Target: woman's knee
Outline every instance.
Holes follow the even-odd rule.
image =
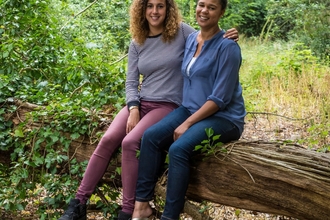
[[[105,158],[111,157],[111,156],[115,150],[119,147],[119,143],[114,142],[110,137],[103,137],[97,146],[93,154],[100,156],[102,155],[102,157],[107,157]]]
[[[161,129],[160,131],[157,126],[158,125],[154,125],[152,126],[147,129],[146,130],[144,133],[142,138],[148,140],[157,139],[159,134],[160,134]]]
[[[117,138],[110,134],[106,134],[108,135],[104,135],[101,139],[98,145],[98,147],[103,148],[108,148],[110,147],[111,149],[113,145],[118,145],[120,142]]]
[[[122,149],[123,153],[125,150],[125,152],[132,151],[137,152],[135,151],[139,150],[141,142],[141,137],[137,138],[133,138],[126,136],[123,140],[121,144]]]
[[[168,153],[170,162],[171,161],[178,160],[182,160],[189,159],[189,153],[183,146],[179,145],[174,142],[170,147]]]

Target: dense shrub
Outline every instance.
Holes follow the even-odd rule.
[[[272,39],[280,39],[284,40],[293,39],[300,41],[312,49],[313,52],[319,57],[327,59],[330,54],[330,15],[329,11],[330,7],[330,2],[326,0],[315,1],[305,0],[285,0],[281,1],[273,0],[269,0],[267,8],[268,8],[267,22],[266,26],[267,32]]]
[[[232,27],[236,27],[240,33],[248,37],[259,36],[265,23],[265,18],[267,14],[266,6],[267,0],[248,1],[246,0],[232,0],[228,2],[228,7],[224,16],[221,21],[221,26],[226,29]]]
[[[73,194],[84,171],[85,163],[79,163],[67,157],[67,152],[71,141],[82,135],[92,136],[92,132],[98,125],[98,118],[90,115],[94,112],[100,111],[105,104],[114,106],[118,108],[123,105],[124,97],[126,62],[125,55],[129,41],[129,35],[127,29],[127,5],[120,1],[105,2],[104,5],[95,5],[79,16],[72,16],[72,12],[78,14],[91,3],[86,1],[72,2],[63,2],[27,0],[0,1],[0,127],[0,151],[11,151],[12,167],[0,166],[0,181],[3,188],[0,192],[0,204],[4,209],[15,211],[24,209],[27,203],[27,198],[37,198],[40,190],[46,190],[45,201],[41,201],[39,208],[39,215],[41,219],[51,219],[46,209],[56,209],[64,201]],[[11,121],[11,115],[16,114],[17,108],[13,103],[16,98],[46,107],[27,115],[28,119],[15,126]],[[58,164],[70,164],[69,174],[58,177]],[[102,11],[106,6],[113,13],[112,17],[107,17],[107,11]],[[32,122],[41,123],[39,127],[30,127]],[[115,19],[115,12],[122,15]],[[63,132],[71,134],[67,138]],[[117,32],[124,34],[118,37]],[[91,110],[87,114],[85,109]]]

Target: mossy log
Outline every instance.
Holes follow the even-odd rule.
[[[330,153],[320,153],[306,149],[298,145],[274,142],[248,142],[238,141],[224,145],[227,149],[227,153],[217,153],[206,158],[200,155],[193,158],[190,183],[187,193],[187,198],[194,201],[208,201],[224,205],[266,213],[289,216],[299,219],[318,220],[322,220],[329,219],[330,213]],[[80,161],[88,160],[97,145],[88,141],[88,137],[82,137],[72,142],[69,155]],[[115,167],[120,166],[120,155],[112,160],[102,181],[109,184],[113,184],[113,179],[108,178],[114,174]],[[160,183],[155,192],[164,196],[164,184]],[[8,158],[8,152],[1,152],[0,163],[4,163]],[[23,111],[15,117],[23,117]],[[11,120],[15,121],[17,118],[11,116]],[[21,112],[25,108],[20,108]]]

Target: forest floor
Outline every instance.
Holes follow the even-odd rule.
[[[294,142],[307,136],[307,133],[302,121],[292,120],[282,117],[270,115],[252,115],[254,116],[249,118],[246,123],[244,132],[241,138],[242,140],[251,141],[261,140],[266,141],[273,141],[290,140]],[[257,212],[249,210],[245,210],[218,204],[211,204],[210,206],[209,213],[210,217],[215,220],[294,220],[294,218],[289,217]],[[0,206],[0,220],[37,220],[38,218],[34,213],[36,208],[29,204],[25,210],[24,210],[17,216],[4,212]],[[103,220],[108,219],[103,216],[102,212],[88,212],[88,220]],[[193,220],[186,214],[182,214],[181,219],[186,220]]]

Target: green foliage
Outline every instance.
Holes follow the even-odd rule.
[[[251,61],[250,65],[254,65],[255,67],[249,74],[249,79],[245,79],[243,76],[243,86],[246,92],[250,93],[261,92],[258,88],[261,83],[260,79],[263,78],[267,79],[266,82],[270,84],[271,80],[275,77],[281,79],[285,84],[293,74],[297,77],[299,77],[305,69],[306,66],[310,65],[314,67],[314,68],[318,68],[320,60],[316,57],[308,47],[302,43],[295,43],[287,44],[287,47],[283,47],[277,46],[282,44],[281,40],[280,42],[275,43],[271,43],[268,47],[266,43],[263,49],[261,46],[259,49],[260,53],[264,54],[268,54],[268,56],[259,57],[257,60]],[[269,57],[273,57],[273,60],[269,60]],[[272,53],[276,53],[276,58],[274,54]]]
[[[61,16],[61,33],[62,31],[70,42],[76,38],[82,39],[87,42],[85,43],[87,48],[98,48],[103,51],[110,50],[114,52],[119,51],[127,51],[130,42],[129,25],[129,6],[131,2],[130,0],[121,1],[119,0],[107,0],[98,2],[79,15],[78,13],[82,11],[89,6],[91,2],[87,1],[74,1],[65,2],[59,2],[55,3],[57,8],[56,10],[60,10]]]
[[[89,4],[88,2],[61,2],[26,0],[1,1],[0,40],[0,150],[11,152],[12,165],[8,167],[1,165],[1,170],[0,181],[5,189],[0,192],[0,205],[7,210],[16,211],[24,209],[29,199],[34,199],[38,202],[39,190],[45,191],[44,200],[40,201],[38,213],[41,219],[48,219],[60,213],[49,214],[48,209],[55,210],[72,196],[75,192],[86,166],[86,162],[80,163],[68,157],[68,150],[72,140],[86,135],[97,140],[100,136],[95,136],[94,131],[98,126],[99,119],[97,115],[104,105],[112,105],[118,108],[124,104],[124,86],[127,62],[125,55],[129,42],[127,11],[129,2],[118,1],[104,2],[95,5],[78,17],[72,17],[72,12],[79,12]],[[16,114],[17,108],[14,104],[15,98],[43,106],[27,115],[27,119],[14,127],[11,118]],[[104,208],[105,212],[113,211],[118,205],[112,205]],[[61,166],[69,169],[69,175],[57,169]],[[106,15],[110,12],[117,12],[111,16]],[[119,38],[119,29],[122,34]]]
[[[308,64],[312,65],[318,61],[317,57],[314,56],[309,48],[302,43],[298,43],[294,45],[289,49],[284,51],[284,52],[280,58],[280,62],[277,63],[276,67],[279,68],[283,69],[286,73],[294,73],[297,75],[301,74],[303,70],[304,65],[308,65]],[[275,74],[276,69],[273,73]]]
[[[250,1],[242,0],[233,0],[229,1],[225,15],[220,21],[220,26],[224,29],[228,29],[234,27],[238,29],[240,33],[240,35],[244,35],[248,37],[254,36],[258,36],[262,32],[262,28],[265,22],[265,18],[267,14],[266,6],[267,0]],[[185,21],[196,29],[200,29],[199,28],[196,22],[195,15],[196,1],[181,0],[177,2]]]
[[[12,127],[13,126],[12,121],[8,120],[12,114],[14,114],[16,110],[16,106],[11,106],[8,108],[4,108],[1,104],[0,107],[0,151],[3,150],[8,150],[13,140],[11,135],[11,131]],[[3,75],[0,74],[0,103],[12,102],[14,101],[12,97],[12,95],[15,90],[15,85],[10,83],[10,77]]]
[[[329,11],[330,3],[326,0],[317,1],[301,0],[287,0],[281,1],[273,0],[269,0],[268,9],[267,22],[266,26],[268,35],[274,39],[278,39],[287,40],[289,37],[297,39],[312,49],[312,52],[323,59],[327,59],[330,55],[330,15]]]
[[[238,29],[240,33],[248,37],[257,36],[262,32],[262,28],[265,23],[265,18],[267,14],[266,6],[267,0],[247,1],[249,0],[232,0],[228,2],[228,6],[224,17],[220,20],[221,25],[224,29],[228,29],[234,27]]]
[[[224,144],[219,141],[220,135],[214,135],[214,132],[212,128],[206,128],[205,131],[208,138],[208,139],[202,141],[201,144],[202,145],[197,145],[194,150],[197,151],[199,151],[206,156],[214,155],[218,152],[224,153],[227,152],[226,148],[222,148],[223,145]]]
[[[199,27],[196,21],[195,14],[196,2],[198,1],[184,0],[178,0],[177,3],[181,13],[183,17],[184,22],[195,28],[196,30],[200,28]]]
[[[63,192],[65,184],[54,181],[55,177],[58,172],[57,167],[69,159],[64,153],[67,151],[71,141],[70,139],[62,135],[62,127],[56,126],[56,121],[52,120],[50,124],[44,126],[37,129],[29,129],[27,123],[22,123],[16,127],[13,135],[14,142],[12,143],[13,153],[10,155],[13,162],[7,177],[9,187],[0,194],[1,204],[5,209],[12,210],[16,210],[18,206],[24,208],[27,203],[27,197],[28,199],[27,190],[34,192],[37,188],[37,183],[41,183],[44,189],[48,190],[48,193],[57,195],[53,200],[58,197],[63,200],[62,195],[66,195]],[[83,173],[83,168],[74,172],[80,164],[74,164],[75,169],[71,170],[72,174],[77,175]],[[72,186],[73,181],[72,177],[65,178],[65,174],[63,180],[67,179]],[[45,197],[45,202],[49,202],[49,197]],[[40,205],[40,210],[44,210],[44,207]],[[75,179],[75,185],[77,185],[78,179]],[[54,184],[58,185],[55,191]],[[44,115],[45,119],[49,115]],[[47,124],[46,120],[43,121]],[[72,160],[71,163],[76,161]]]
[[[117,191],[105,184],[101,186],[103,187],[99,187],[98,186],[97,191],[101,191],[102,193],[106,192],[106,194],[105,196],[108,202],[104,203],[100,198],[91,198],[91,200],[95,199],[96,201],[96,207],[102,210],[104,216],[106,216],[109,214],[111,214],[111,219],[115,219],[114,215],[115,216],[116,216],[119,208],[121,207],[115,202],[120,195],[119,191]]]
[[[328,98],[330,94],[328,88],[330,82],[329,73],[329,64],[316,57],[308,47],[302,43],[286,42],[281,41],[277,42],[260,43],[256,40],[247,42],[242,45],[243,57],[243,63],[240,75],[246,107],[248,112],[273,112],[281,115],[286,114],[293,118],[302,119],[297,126],[300,128],[306,128],[307,136],[302,136],[299,143],[322,152],[327,152],[329,149],[329,119],[330,105]]]
[[[96,45],[103,45],[102,48],[88,46],[91,40],[96,40],[102,36],[95,36],[97,32],[87,33],[77,30],[74,25],[69,36],[67,33],[58,33],[61,19],[57,19],[55,14],[49,15],[49,3],[30,0],[31,2],[26,1],[21,4],[15,4],[14,1],[8,1],[3,5],[7,9],[3,13],[4,17],[1,26],[5,28],[1,38],[1,49],[2,53],[1,60],[0,72],[9,76],[8,84],[11,84],[12,88],[8,88],[17,98],[26,99],[31,102],[39,104],[47,104],[49,100],[55,99],[49,95],[57,95],[57,91],[62,96],[68,98],[81,98],[81,94],[70,97],[74,91],[82,92],[86,98],[84,105],[91,106],[98,108],[110,101],[116,103],[119,99],[121,103],[124,96],[124,79],[126,71],[126,60],[115,65],[111,65],[119,56],[123,56],[119,49],[123,50],[127,50],[128,38],[127,34],[123,39],[118,37],[127,43],[120,48],[115,48],[115,54],[112,54],[112,39],[105,38]],[[84,30],[93,30],[91,27],[87,26]],[[27,7],[34,6],[34,12]],[[102,26],[104,32],[109,28]],[[98,22],[90,17],[89,21]],[[124,43],[118,43],[117,40],[115,45]],[[114,25],[112,27],[121,28]],[[105,24],[110,23],[106,20]],[[68,31],[67,28],[62,31]],[[126,34],[127,30],[123,30]]]
[[[315,123],[314,124],[313,119],[310,123],[310,125],[307,130],[309,134],[309,136],[305,139],[298,141],[303,144],[306,143],[308,144],[309,148],[313,149],[317,149],[318,152],[322,152],[325,153],[330,152],[330,143],[328,142],[328,138],[330,135],[329,131],[330,123],[321,124]],[[321,147],[318,146],[323,146]]]

